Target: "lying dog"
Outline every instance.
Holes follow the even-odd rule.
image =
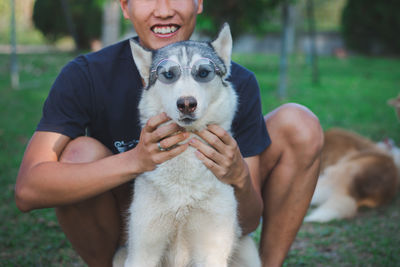
[[[120,266],[125,259],[125,266],[145,267],[166,266],[174,267],[195,266],[223,267],[227,266],[254,267],[261,266],[256,246],[250,237],[242,237],[237,217],[237,204],[232,187],[219,181],[195,155],[195,148],[189,147],[186,151],[174,158],[160,165],[153,171],[141,174],[135,181],[134,198],[130,208],[127,249],[118,251],[114,259],[114,266]],[[131,41],[132,53],[139,71],[145,82],[145,86],[139,106],[142,126],[152,116],[164,112],[175,122],[189,132],[202,130],[209,124],[217,124],[229,132],[237,104],[237,96],[231,85],[226,79],[229,75],[231,58],[232,38],[227,23],[220,32],[217,39],[211,43],[188,41],[176,43],[154,51],[147,51],[136,42]]]
[[[400,182],[399,174],[400,166],[400,150],[389,142],[375,144],[370,140],[355,133],[341,129],[336,128],[325,132],[325,143],[322,154],[321,167],[320,175],[311,204],[317,206],[305,219],[306,222],[325,222],[336,219],[349,218],[355,216],[358,208],[363,206],[370,207],[375,207],[390,202],[396,194],[398,186]]]

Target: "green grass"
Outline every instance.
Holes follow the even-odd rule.
[[[15,179],[24,149],[41,115],[41,108],[51,85],[63,65],[75,55],[69,54],[46,54],[42,55],[21,55],[19,58],[21,90],[11,90],[8,73],[8,55],[0,55],[0,187],[2,192],[0,199],[0,266],[83,266],[65,239],[57,223],[54,213],[51,209],[39,210],[25,214],[18,211],[13,200]],[[324,129],[334,126],[339,126],[356,131],[377,141],[388,136],[400,143],[400,126],[392,108],[386,105],[387,99],[397,96],[400,91],[400,60],[353,57],[348,59],[320,58],[320,82],[317,86],[311,83],[311,70],[302,56],[291,57],[288,97],[283,100],[277,98],[278,64],[278,56],[253,55],[235,55],[235,59],[256,73],[262,91],[263,111],[267,112],[286,102],[298,102],[310,108],[319,118]],[[357,218],[325,224],[303,224],[285,262],[285,266],[400,266],[400,214],[399,210],[400,200],[399,195],[394,202],[387,206],[372,210],[362,210]]]
[[[51,209],[38,210],[30,213],[24,214],[18,211],[14,202],[14,184],[18,169],[25,147],[41,116],[41,107],[52,83],[60,69],[72,56],[68,54],[47,54],[43,55],[20,55],[19,60],[21,90],[11,90],[8,73],[9,59],[8,55],[0,55],[0,98],[0,186],[2,193],[0,197],[0,252],[0,266],[70,266],[75,262],[79,262],[64,237],[57,223],[54,213]]]
[[[319,64],[320,68],[320,83],[314,86],[311,81],[311,67],[305,63],[306,59],[301,56],[293,56],[289,68],[289,75],[287,92],[288,96],[285,100],[279,100],[277,96],[279,69],[278,63],[279,58],[275,56],[251,55],[236,55],[235,59],[255,72],[260,85],[263,104],[263,111],[267,112],[285,102],[291,101],[303,104],[312,110],[319,118],[324,129],[334,126],[338,126],[354,130],[375,140],[380,140],[387,136],[394,138],[398,143],[400,126],[397,122],[394,110],[386,104],[387,100],[397,96],[400,91],[400,61],[392,59],[354,58],[340,60],[328,57],[320,58]]]

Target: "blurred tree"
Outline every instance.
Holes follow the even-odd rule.
[[[319,74],[318,61],[318,57],[316,41],[315,17],[314,6],[314,0],[307,0],[307,9],[308,31],[310,38],[310,59],[312,67],[312,82],[316,85],[319,81]]]
[[[261,34],[265,32],[266,26],[269,23],[272,16],[276,15],[275,10],[279,5],[282,9],[281,17],[282,19],[282,38],[280,62],[280,74],[278,94],[283,99],[286,95],[288,60],[287,60],[290,47],[294,37],[293,10],[292,4],[297,0],[254,0],[250,1],[234,0],[217,0],[215,1],[205,1],[203,15],[198,18],[197,29],[208,34],[215,35],[219,28],[214,25],[221,25],[225,22],[229,22],[233,36],[244,33]]]
[[[375,55],[384,54],[393,54],[400,55],[400,38],[398,37],[400,32],[400,0],[387,0],[383,1],[369,0],[349,0],[343,11],[342,18],[342,30],[345,41],[348,47],[354,50],[362,53]]]
[[[91,41],[95,39],[99,39],[101,35],[102,17],[102,5],[105,0],[36,0],[34,5],[33,20],[35,27],[39,29],[50,42],[53,42],[64,36],[73,36],[78,49],[86,49],[90,48]]]
[[[103,7],[102,31],[102,39],[101,37],[102,45],[105,46],[110,45],[118,41],[119,36],[121,31],[121,12],[120,7],[118,2],[114,0],[106,0]]]
[[[11,18],[11,24],[10,22],[11,28],[11,71],[10,69],[11,75],[11,82],[12,88],[17,89],[19,88],[19,79],[18,62],[17,58],[16,37],[16,31],[15,10],[15,0],[11,0],[11,13],[12,11]]]
[[[245,32],[248,33],[258,33],[262,32],[265,24],[274,10],[282,0],[254,0],[250,1],[236,0],[218,0],[214,1],[204,1],[204,12],[198,19],[198,29],[208,34],[215,35],[219,28],[214,26],[217,25],[221,26],[225,22],[229,22],[233,35],[237,35]]]
[[[279,78],[278,91],[278,95],[282,100],[286,97],[288,73],[288,62],[289,46],[289,42],[291,31],[292,25],[293,25],[290,14],[290,6],[288,0],[282,0],[282,11],[281,16],[282,22],[281,45],[280,59],[279,68]]]
[[[68,0],[60,0],[65,19],[67,26],[68,31],[73,38],[75,43],[77,49],[79,46],[79,40],[75,26],[70,10],[69,3],[66,1]]]

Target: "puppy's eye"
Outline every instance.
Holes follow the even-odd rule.
[[[210,71],[205,69],[200,69],[202,70],[199,70],[198,74],[197,74],[199,78],[203,78],[202,79],[207,77],[209,75]]]
[[[165,61],[157,67],[157,75],[159,80],[164,83],[169,84],[173,83],[178,80],[181,74],[181,71],[180,66],[175,63],[171,61]]]
[[[174,73],[170,71],[166,71],[168,72],[163,72],[162,75],[163,75],[165,79],[170,80],[174,79]]]
[[[211,81],[215,76],[215,68],[213,64],[207,59],[201,59],[194,64],[192,68],[192,75],[195,80],[202,83]]]

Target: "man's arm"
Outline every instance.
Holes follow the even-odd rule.
[[[199,159],[223,182],[232,185],[235,190],[235,195],[238,201],[239,220],[242,230],[243,235],[247,234],[255,230],[259,224],[263,209],[263,205],[259,181],[260,177],[259,168],[259,156],[248,157],[244,159],[241,154],[236,141],[225,130],[218,126],[214,125],[210,125],[207,129],[197,133],[204,140],[212,146],[207,145],[196,139],[191,139],[190,144],[197,149],[196,153]]]
[[[60,163],[59,159],[63,150],[71,139],[64,135],[51,132],[36,132],[33,136],[26,150],[17,179],[16,188],[16,198],[17,206],[23,211],[28,211],[32,209],[50,207],[76,202],[106,191],[129,180],[132,176],[132,170],[128,168],[129,164],[122,164],[128,158],[120,155],[89,163],[78,164]]]
[[[187,138],[187,132],[169,136],[178,131],[179,127],[172,123],[161,127],[157,127],[170,119],[164,113],[150,119],[142,131],[139,143],[135,148],[130,151],[92,162],[79,164],[63,163],[59,161],[62,152],[71,139],[64,135],[51,132],[35,132],[25,152],[16,183],[16,202],[19,209],[23,211],[28,211],[33,209],[58,206],[78,202],[107,191],[132,179],[142,172],[152,170],[159,164],[177,155],[186,149],[187,145],[178,146],[168,151],[160,151],[156,143],[162,138],[162,147],[170,147]]]

